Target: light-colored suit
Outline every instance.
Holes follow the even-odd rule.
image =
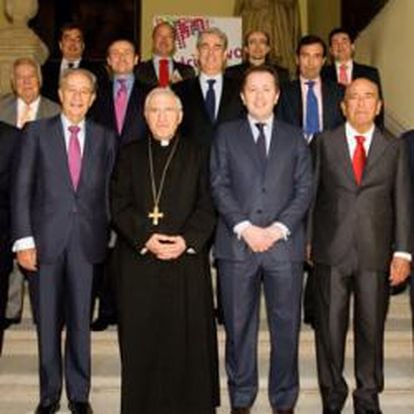
[[[17,116],[17,97],[13,94],[7,94],[0,98],[0,120],[10,125],[17,126],[18,121]],[[40,100],[38,111],[35,117],[36,120],[51,117],[58,114],[60,111],[60,106],[54,102],[42,96]]]

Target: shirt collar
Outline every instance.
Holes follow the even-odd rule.
[[[320,76],[314,79],[307,79],[300,75],[299,77],[301,85],[307,87],[306,81],[307,82],[312,81],[314,82],[314,86],[319,87],[321,84],[321,80]]]
[[[248,113],[247,118],[252,130],[255,131],[257,130],[256,124],[261,123],[265,125],[265,130],[271,131],[273,124],[274,119],[274,115],[273,114],[268,118],[266,120],[262,120],[260,121],[256,119],[249,114]]]
[[[69,127],[75,125],[79,127],[82,132],[85,128],[85,118],[80,122],[77,124],[75,124],[68,119],[62,112],[61,114],[61,118],[63,126],[65,133],[67,132]]]
[[[339,70],[340,67],[345,64],[347,69],[348,70],[352,69],[353,65],[353,61],[352,59],[346,62],[343,62],[335,61],[335,65],[337,70]]]
[[[363,133],[358,132],[357,130],[353,128],[349,122],[345,122],[345,129],[346,137],[350,139],[356,136],[364,136],[365,138],[365,142],[368,146],[371,143],[375,129],[375,125],[373,122],[372,126],[367,132]]]
[[[35,108],[39,105],[40,101],[40,94],[36,99],[29,104],[28,104],[25,102],[19,97],[17,97],[17,103],[19,107],[24,107],[27,105],[29,105],[31,109]]]
[[[207,75],[202,72],[201,71],[199,76],[202,83],[204,83],[208,81],[213,79],[217,81],[217,82],[221,82],[223,78],[223,74],[221,73],[218,74],[213,76]]]

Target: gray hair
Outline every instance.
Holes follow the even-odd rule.
[[[216,27],[211,27],[199,33],[196,45],[197,49],[200,47],[202,42],[205,35],[216,35],[221,41],[223,45],[223,49],[227,51],[228,45],[228,40],[227,36],[223,31]]]
[[[144,111],[147,111],[151,100],[154,97],[160,95],[164,95],[173,97],[175,99],[178,112],[183,110],[182,103],[179,97],[178,96],[171,88],[167,87],[156,87],[150,91],[145,100],[144,109]]]
[[[23,65],[27,65],[32,67],[36,72],[37,77],[39,82],[39,86],[43,85],[42,84],[42,75],[40,66],[38,62],[34,59],[30,57],[20,57],[22,58],[18,58],[13,62],[12,69],[10,75],[11,79],[11,83],[14,89],[15,81],[16,81],[15,76],[15,72],[18,67]]]
[[[66,82],[69,77],[74,74],[81,74],[85,76],[89,81],[91,85],[93,94],[94,93],[96,93],[97,87],[97,79],[95,74],[88,70],[83,68],[78,68],[74,69],[68,69],[64,70],[59,79],[59,89],[63,89],[62,88]]]

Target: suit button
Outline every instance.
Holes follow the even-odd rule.
[[[77,207],[73,207],[72,209],[72,213],[77,213],[78,211]]]
[[[262,210],[261,209],[257,209],[259,210],[256,210],[257,215],[258,214],[262,214]]]
[[[266,188],[262,188],[262,193],[266,193]]]

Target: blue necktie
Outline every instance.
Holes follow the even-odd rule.
[[[208,88],[205,99],[205,103],[206,109],[212,123],[216,122],[215,121],[215,116],[216,98],[215,94],[214,85],[217,81],[214,79],[209,79],[208,81],[207,79],[208,87]]]
[[[259,132],[259,134],[257,138],[256,145],[258,152],[259,157],[263,168],[267,167],[266,166],[267,161],[266,140],[264,132],[264,128],[265,124],[263,123],[257,123],[255,124]]]
[[[315,134],[316,133],[320,132],[319,119],[318,102],[314,90],[315,81],[308,81],[304,83],[308,86],[307,98],[305,127],[304,131],[307,137]]]

